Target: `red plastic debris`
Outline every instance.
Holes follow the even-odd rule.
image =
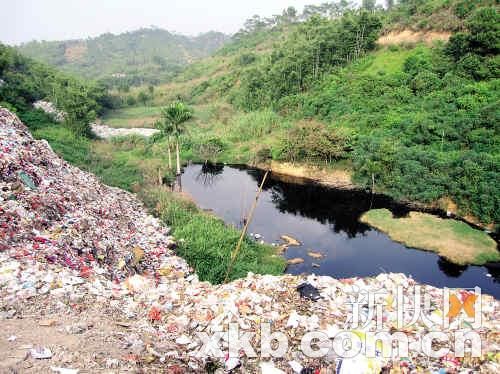
[[[148,314],[149,319],[152,321],[161,321],[161,310],[156,307],[152,307]]]
[[[92,274],[92,268],[84,265],[80,267],[80,276],[83,278],[89,278]]]

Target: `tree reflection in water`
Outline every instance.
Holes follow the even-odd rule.
[[[405,216],[409,210],[404,205],[398,204],[388,197],[381,195],[372,195],[363,191],[332,189],[312,182],[298,183],[289,183],[282,181],[275,175],[271,175],[263,188],[270,191],[272,201],[279,211],[314,219],[323,224],[328,224],[335,233],[344,232],[349,238],[353,238],[360,234],[364,234],[372,229],[367,225],[359,221],[360,216],[371,208],[384,208],[388,207],[399,216]],[[255,169],[243,169],[257,181],[261,180],[263,172]]]
[[[202,166],[200,171],[196,177],[196,181],[204,185],[209,186],[213,185],[218,180],[222,177],[222,175],[224,168],[224,164],[216,164],[206,161]]]
[[[467,270],[468,266],[466,265],[460,265],[453,263],[449,261],[445,258],[443,257],[439,257],[437,262],[438,264],[439,269],[447,275],[451,277],[457,278],[461,276],[464,271]]]

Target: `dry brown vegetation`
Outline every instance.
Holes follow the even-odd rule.
[[[385,46],[390,45],[411,44],[415,44],[423,42],[428,45],[431,45],[437,41],[447,42],[451,35],[451,32],[427,31],[415,31],[408,29],[404,29],[406,30],[392,31],[378,39],[377,44]]]
[[[85,42],[79,42],[79,43],[67,46],[65,50],[65,58],[67,62],[72,62],[80,60],[86,55],[87,51],[87,46]]]

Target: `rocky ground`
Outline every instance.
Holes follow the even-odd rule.
[[[292,373],[417,372],[499,372],[499,302],[488,296],[482,296],[482,327],[478,330],[483,340],[481,358],[456,358],[453,349],[444,357],[429,359],[424,356],[418,342],[419,334],[438,329],[447,333],[454,329],[471,330],[471,325],[463,318],[456,318],[446,330],[439,325],[439,317],[443,312],[443,291],[424,285],[425,294],[429,296],[431,321],[420,321],[400,329],[396,323],[395,295],[398,287],[404,287],[404,303],[413,308],[411,294],[417,283],[401,274],[382,274],[374,278],[336,280],[330,277],[249,275],[245,278],[221,286],[200,281],[183,259],[176,256],[174,240],[166,227],[148,214],[134,195],[101,184],[97,178],[70,165],[56,156],[45,141],[35,141],[15,115],[0,107],[0,372],[11,373],[182,373],[187,372]],[[320,331],[331,340],[343,329],[355,329],[351,322],[353,297],[363,295],[368,291],[382,291],[384,303],[384,332],[404,331],[412,342],[409,357],[343,359],[332,348],[319,358],[306,357],[299,341],[309,331]],[[230,323],[236,323],[241,331],[260,331],[258,327],[262,322],[269,323],[273,331],[283,332],[289,342],[282,358],[260,358],[259,332],[251,339],[258,357],[249,357],[240,349],[228,356],[227,333],[215,342],[209,355],[203,352],[203,337],[217,331],[227,332]],[[358,335],[375,326],[371,318],[362,329],[356,327]],[[361,305],[364,315],[368,315],[365,300]]]

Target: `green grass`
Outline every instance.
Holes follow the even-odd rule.
[[[55,125],[51,126],[43,127],[33,130],[33,136],[37,139],[44,139],[48,141],[54,151],[60,156],[72,164],[79,167],[87,167],[90,162],[90,141],[83,137],[75,135],[70,129],[59,125]]]
[[[178,197],[166,189],[156,188],[142,192],[143,200],[151,207],[155,207],[157,213],[165,223],[173,228],[173,233],[178,241],[177,253],[186,260],[196,271],[201,280],[217,283],[223,282],[230,262],[230,256],[236,245],[241,234],[239,230],[226,226],[223,221],[216,217],[200,211],[194,204]],[[247,238],[243,242],[241,249],[229,276],[230,280],[246,276],[248,272],[263,274],[282,274],[285,268],[285,262],[283,257],[279,256],[271,246],[259,244]]]
[[[124,108],[108,111],[102,118],[103,123],[108,126],[118,128],[128,128],[143,127],[150,128],[154,127],[154,121],[159,118],[161,107],[159,106],[139,106]]]
[[[437,252],[440,255],[457,264],[464,264],[482,265],[487,262],[493,262],[500,261],[500,253],[494,240],[483,231],[477,230],[462,222],[450,219],[444,219],[424,213],[411,212],[409,216],[404,218],[394,218],[391,212],[386,209],[376,209],[365,213],[360,220],[386,233],[394,240],[410,247]]]
[[[56,125],[39,128],[33,131],[33,136],[37,139],[44,139],[48,141],[54,151],[61,157],[70,163],[84,170],[91,172],[99,177],[103,183],[128,190],[133,190],[135,185],[140,185],[144,179],[144,174],[140,169],[137,162],[141,154],[140,150],[133,153],[121,150],[118,145],[103,152],[103,148],[110,148],[103,142],[97,141],[93,142],[83,137],[75,135],[72,131],[65,127]]]
[[[366,66],[364,73],[368,75],[393,74],[401,73],[403,70],[403,66],[405,61],[412,52],[413,51],[400,48],[385,48],[371,54],[371,55],[359,63]]]

